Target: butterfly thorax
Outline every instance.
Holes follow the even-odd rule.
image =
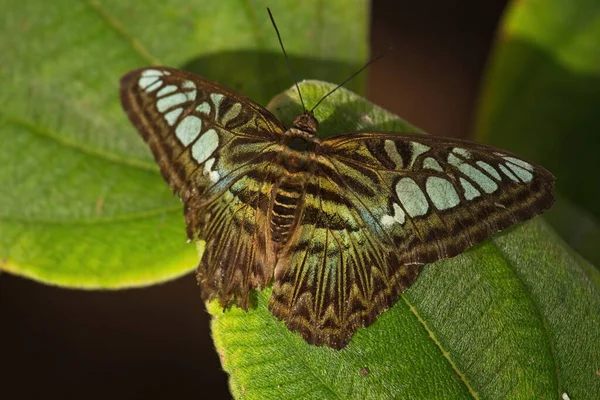
[[[292,127],[285,132],[283,141],[284,149],[278,156],[279,165],[283,167],[277,184],[272,194],[272,204],[270,216],[271,237],[276,249],[281,248],[286,242],[295,227],[300,215],[307,182],[314,173],[317,155],[319,151],[320,141],[316,135],[318,123],[312,113],[304,113],[295,118]]]
[[[293,125],[284,133],[283,137],[284,151],[279,158],[288,171],[292,173],[311,170],[310,165],[314,163],[315,158],[320,146],[320,141],[316,135],[318,127],[318,123],[312,113],[305,113],[295,117]]]

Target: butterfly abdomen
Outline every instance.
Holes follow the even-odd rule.
[[[270,215],[271,238],[274,243],[276,248],[279,248],[285,244],[296,224],[305,188],[305,180],[294,178],[284,178],[275,189],[273,193],[273,204]]]

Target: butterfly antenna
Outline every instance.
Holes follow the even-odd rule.
[[[278,29],[270,9],[267,6],[267,9],[270,19],[275,30],[282,50],[287,63],[288,69],[296,87],[304,112],[306,112],[306,108],[299,88],[297,81],[293,73],[290,62],[285,49]]]
[[[394,49],[391,47],[386,50],[374,58],[373,58],[357,71],[350,76],[328,93],[319,100],[311,109],[308,113],[312,113],[317,106],[324,100],[333,93],[355,77],[372,64],[380,59]]]

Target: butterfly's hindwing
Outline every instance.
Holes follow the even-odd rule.
[[[307,191],[298,227],[278,260],[269,307],[274,314],[285,322],[290,329],[299,332],[310,343],[337,348],[344,347],[358,327],[370,325],[381,311],[389,306],[401,291],[409,287],[418,274],[419,265],[400,265],[389,241],[379,236],[369,228],[367,219],[362,216],[363,210],[356,207],[334,179],[322,175],[313,177],[312,183],[313,191]]]

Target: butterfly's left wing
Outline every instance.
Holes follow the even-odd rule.
[[[505,151],[468,141],[413,134],[379,133],[356,133],[337,136],[322,142],[316,175],[308,186],[305,205],[298,229],[287,245],[276,267],[273,293],[270,306],[275,315],[285,320],[289,327],[300,332],[308,342],[339,348],[344,346],[357,328],[371,324],[380,313],[392,305],[400,293],[411,285],[423,264],[454,256],[500,230],[541,213],[552,205],[553,176],[546,170]]]
[[[183,201],[189,239],[206,240],[205,250],[198,269],[198,279],[204,299],[218,298],[225,307],[236,301],[242,308],[247,308],[249,291],[254,288],[263,287],[272,279],[274,260],[268,254],[265,233],[266,215],[271,184],[255,176],[257,171],[267,171],[276,152],[275,145],[285,130],[281,124],[270,112],[251,100],[207,79],[184,71],[163,67],[150,67],[129,72],[121,80],[121,102],[130,119],[149,146],[165,179]]]

